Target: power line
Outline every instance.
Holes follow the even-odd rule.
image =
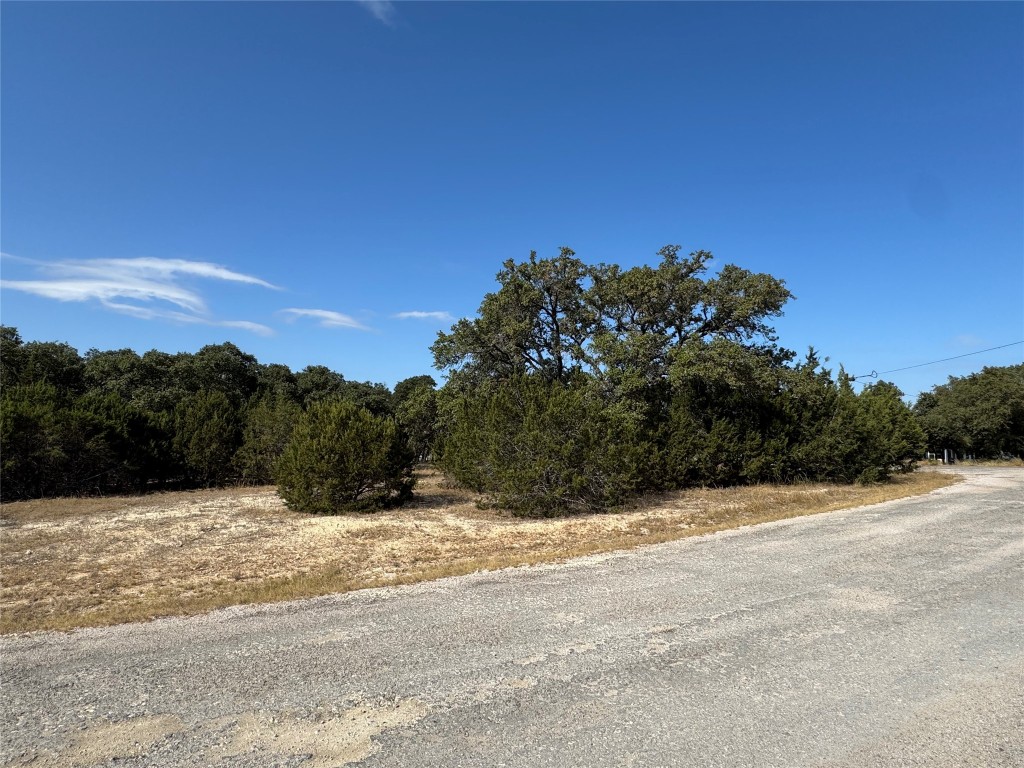
[[[880,375],[908,370],[926,366],[992,351],[1002,349],[1021,344],[1024,344],[1024,339],[999,346],[933,361],[880,372],[873,370],[867,374],[851,377],[851,381],[855,381],[859,378],[876,378]]]

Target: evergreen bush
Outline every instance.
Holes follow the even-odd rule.
[[[596,394],[583,385],[570,386],[525,375],[462,398],[451,424],[440,460],[441,467],[460,484],[488,494],[494,503],[523,516],[554,516],[572,512],[604,510],[621,502],[648,483],[656,453],[653,445],[642,442],[631,420],[604,406]]]
[[[317,514],[331,514],[351,510],[370,510],[401,503],[411,496],[414,480],[412,473],[414,457],[394,418],[374,415],[350,402],[338,399],[314,402],[298,420],[276,466],[275,476],[280,494],[290,509]]]

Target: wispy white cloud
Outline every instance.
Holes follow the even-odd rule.
[[[237,328],[255,333],[259,335],[268,336],[272,336],[275,332],[270,327],[256,322],[241,320],[228,320],[212,323],[215,325],[232,328]]]
[[[975,348],[984,346],[988,343],[986,340],[973,334],[966,333],[956,335],[951,339],[954,346],[962,348]]]
[[[82,302],[95,301],[107,309],[143,319],[158,319],[239,328],[262,334],[269,334],[273,331],[266,326],[246,320],[221,320],[211,317],[205,300],[195,288],[183,284],[181,280],[188,277],[240,283],[273,289],[277,287],[257,277],[237,272],[213,263],[160,258],[113,259],[43,262],[3,254],[4,258],[34,265],[44,278],[31,280],[0,280],[0,287],[65,302]]]
[[[408,319],[431,320],[443,322],[451,322],[456,319],[449,313],[445,311],[406,311],[397,313],[394,317],[401,319]]]
[[[196,292],[168,282],[159,282],[123,275],[112,279],[93,279],[81,278],[38,280],[0,280],[1,287],[62,301],[87,301],[95,299],[109,308],[121,310],[126,306],[113,299],[130,299],[140,301],[162,301],[196,313],[207,312],[204,300]]]
[[[237,282],[278,290],[279,287],[261,279],[247,274],[239,273],[217,264],[176,259],[143,258],[130,259],[100,259],[75,263],[63,262],[59,264],[66,268],[72,268],[87,272],[104,272],[111,271],[124,274],[134,274],[144,277],[160,277],[166,280],[172,279],[177,275],[186,275],[209,279]]]
[[[42,263],[37,260],[19,256],[6,252],[0,251],[0,259],[22,263],[38,265]]]
[[[319,309],[285,308],[278,313],[287,315],[292,319],[303,317],[308,317],[318,320],[319,326],[330,328],[350,328],[358,330],[371,330],[351,316],[335,311]]]
[[[274,336],[274,330],[263,324],[242,320],[218,320],[181,312],[156,309],[134,305],[110,303],[108,307],[117,311],[142,319],[150,320],[159,319],[177,323],[198,324],[219,327],[237,328],[255,333],[264,336]]]
[[[390,26],[394,25],[397,12],[393,3],[389,0],[359,0],[360,4],[377,19],[386,25]]]

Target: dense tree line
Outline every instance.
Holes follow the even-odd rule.
[[[1000,367],[986,367],[980,372],[964,377],[950,377],[948,382],[920,395],[915,403],[914,412],[926,434],[928,450],[939,454],[948,449],[960,457],[993,458],[1024,457],[1024,364]]]
[[[23,342],[15,328],[0,327],[0,491],[4,500],[82,494],[133,493],[155,488],[274,483],[279,461],[304,415],[316,406],[336,402],[350,405],[360,418],[387,425],[401,449],[391,446],[391,456],[427,456],[432,439],[435,383],[428,375],[400,382],[394,394],[382,384],[350,381],[324,366],[310,366],[295,374],[285,365],[263,364],[230,343],[206,346],[194,354],[179,353],[90,350],[83,356],[67,344],[52,342]],[[407,480],[408,466],[399,473]]]
[[[791,296],[781,280],[728,265],[709,277],[710,254],[702,250],[682,258],[676,245],[660,250],[661,264],[624,269],[614,265],[585,265],[567,248],[554,258],[505,263],[498,277],[500,289],[484,297],[476,319],[463,319],[433,345],[436,366],[449,374],[439,397],[440,464],[457,482],[491,496],[497,504],[525,514],[550,514],[605,508],[639,492],[683,487],[801,480],[878,481],[910,468],[923,449],[924,435],[896,387],[883,381],[856,393],[842,370],[835,379],[811,350],[803,361],[779,346],[770,323]]]
[[[64,343],[22,341],[14,328],[3,327],[0,355],[0,485],[4,500],[69,494],[135,492],[153,488],[275,483],[290,506],[319,513],[400,503],[411,494],[413,461],[435,459],[450,478],[518,514],[543,515],[609,508],[638,493],[690,486],[821,480],[872,482],[909,469],[924,449],[925,435],[896,387],[881,381],[856,394],[842,369],[834,377],[812,349],[802,360],[779,345],[771,323],[791,296],[781,279],[727,265],[710,275],[711,254],[701,250],[682,257],[678,246],[667,246],[656,266],[587,265],[565,248],[555,258],[504,262],[498,290],[485,296],[476,317],[459,321],[432,346],[436,367],[447,375],[440,391],[429,375],[405,379],[392,392],[380,384],[353,382],[324,366],[310,366],[296,373],[282,365],[260,363],[230,343],[204,347],[195,354],[90,350],[83,356]],[[918,404],[919,419],[939,423],[940,396],[932,406]]]

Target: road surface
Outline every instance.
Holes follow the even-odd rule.
[[[924,497],[770,524],[557,565],[516,569],[279,605],[230,609],[203,616],[63,634],[40,633],[0,639],[3,734],[0,764],[41,766],[482,766],[783,766],[1024,766],[1024,469],[966,470],[967,481]]]

